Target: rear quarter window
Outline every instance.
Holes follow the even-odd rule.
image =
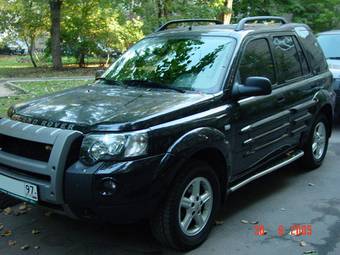
[[[298,37],[305,51],[307,59],[308,59],[312,70],[314,74],[317,74],[322,73],[328,70],[328,68],[326,60],[323,52],[320,46],[315,37],[311,31],[305,27],[296,27],[295,30],[296,34]]]

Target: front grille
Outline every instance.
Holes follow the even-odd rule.
[[[49,160],[52,148],[52,146],[53,145],[36,142],[31,141],[17,138],[1,134],[0,135],[0,145],[1,151],[15,155],[27,158],[41,161],[48,162]]]
[[[45,175],[37,173],[25,171],[17,168],[11,167],[1,164],[0,163],[0,168],[3,170],[7,171],[7,172],[22,176],[31,178],[36,179],[42,181],[49,182],[51,181],[51,177],[49,175]]]

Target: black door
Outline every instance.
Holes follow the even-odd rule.
[[[234,109],[234,113],[232,121],[232,139],[233,163],[233,177],[242,174],[247,170],[253,169],[263,164],[285,150],[287,150],[287,145],[285,140],[288,136],[289,130],[289,110],[285,109],[283,102],[285,100],[284,95],[281,91],[273,89],[272,94],[267,96],[252,97],[239,100],[233,104]],[[246,44],[243,55],[241,57],[236,77],[236,82],[243,84],[247,77],[256,76],[268,77],[272,82],[274,88],[276,85],[276,78],[273,57],[270,50],[268,38],[258,38],[247,43]]]
[[[288,142],[297,145],[301,142],[302,135],[307,133],[311,124],[313,116],[313,109],[317,102],[315,95],[323,85],[323,79],[317,78],[312,74],[310,66],[307,60],[306,55],[301,46],[297,38],[294,34],[282,34],[272,37],[273,53],[278,71],[278,84],[279,88],[282,92],[285,99],[282,103],[284,108],[290,111],[290,130]]]

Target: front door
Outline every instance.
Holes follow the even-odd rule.
[[[287,149],[285,141],[289,133],[289,119],[290,115],[289,110],[285,109],[283,101],[285,100],[284,96],[280,90],[273,89],[272,95],[245,98],[234,102],[234,113],[232,121],[232,130],[233,134],[232,139],[233,163],[234,177],[245,172],[246,170],[253,169]],[[269,39],[265,38],[257,38],[247,43],[244,49],[244,53],[241,57],[236,77],[236,82],[243,84],[248,77],[255,76],[265,77],[271,80],[274,88],[277,80],[276,78],[275,69],[273,58],[269,44]]]

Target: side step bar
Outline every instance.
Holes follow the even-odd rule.
[[[258,173],[239,183],[229,189],[228,192],[233,192],[239,189],[249,183],[255,180],[272,172],[295,161],[300,158],[304,155],[304,152],[301,150],[299,150],[290,155],[286,158],[280,161],[275,165],[263,171]]]

